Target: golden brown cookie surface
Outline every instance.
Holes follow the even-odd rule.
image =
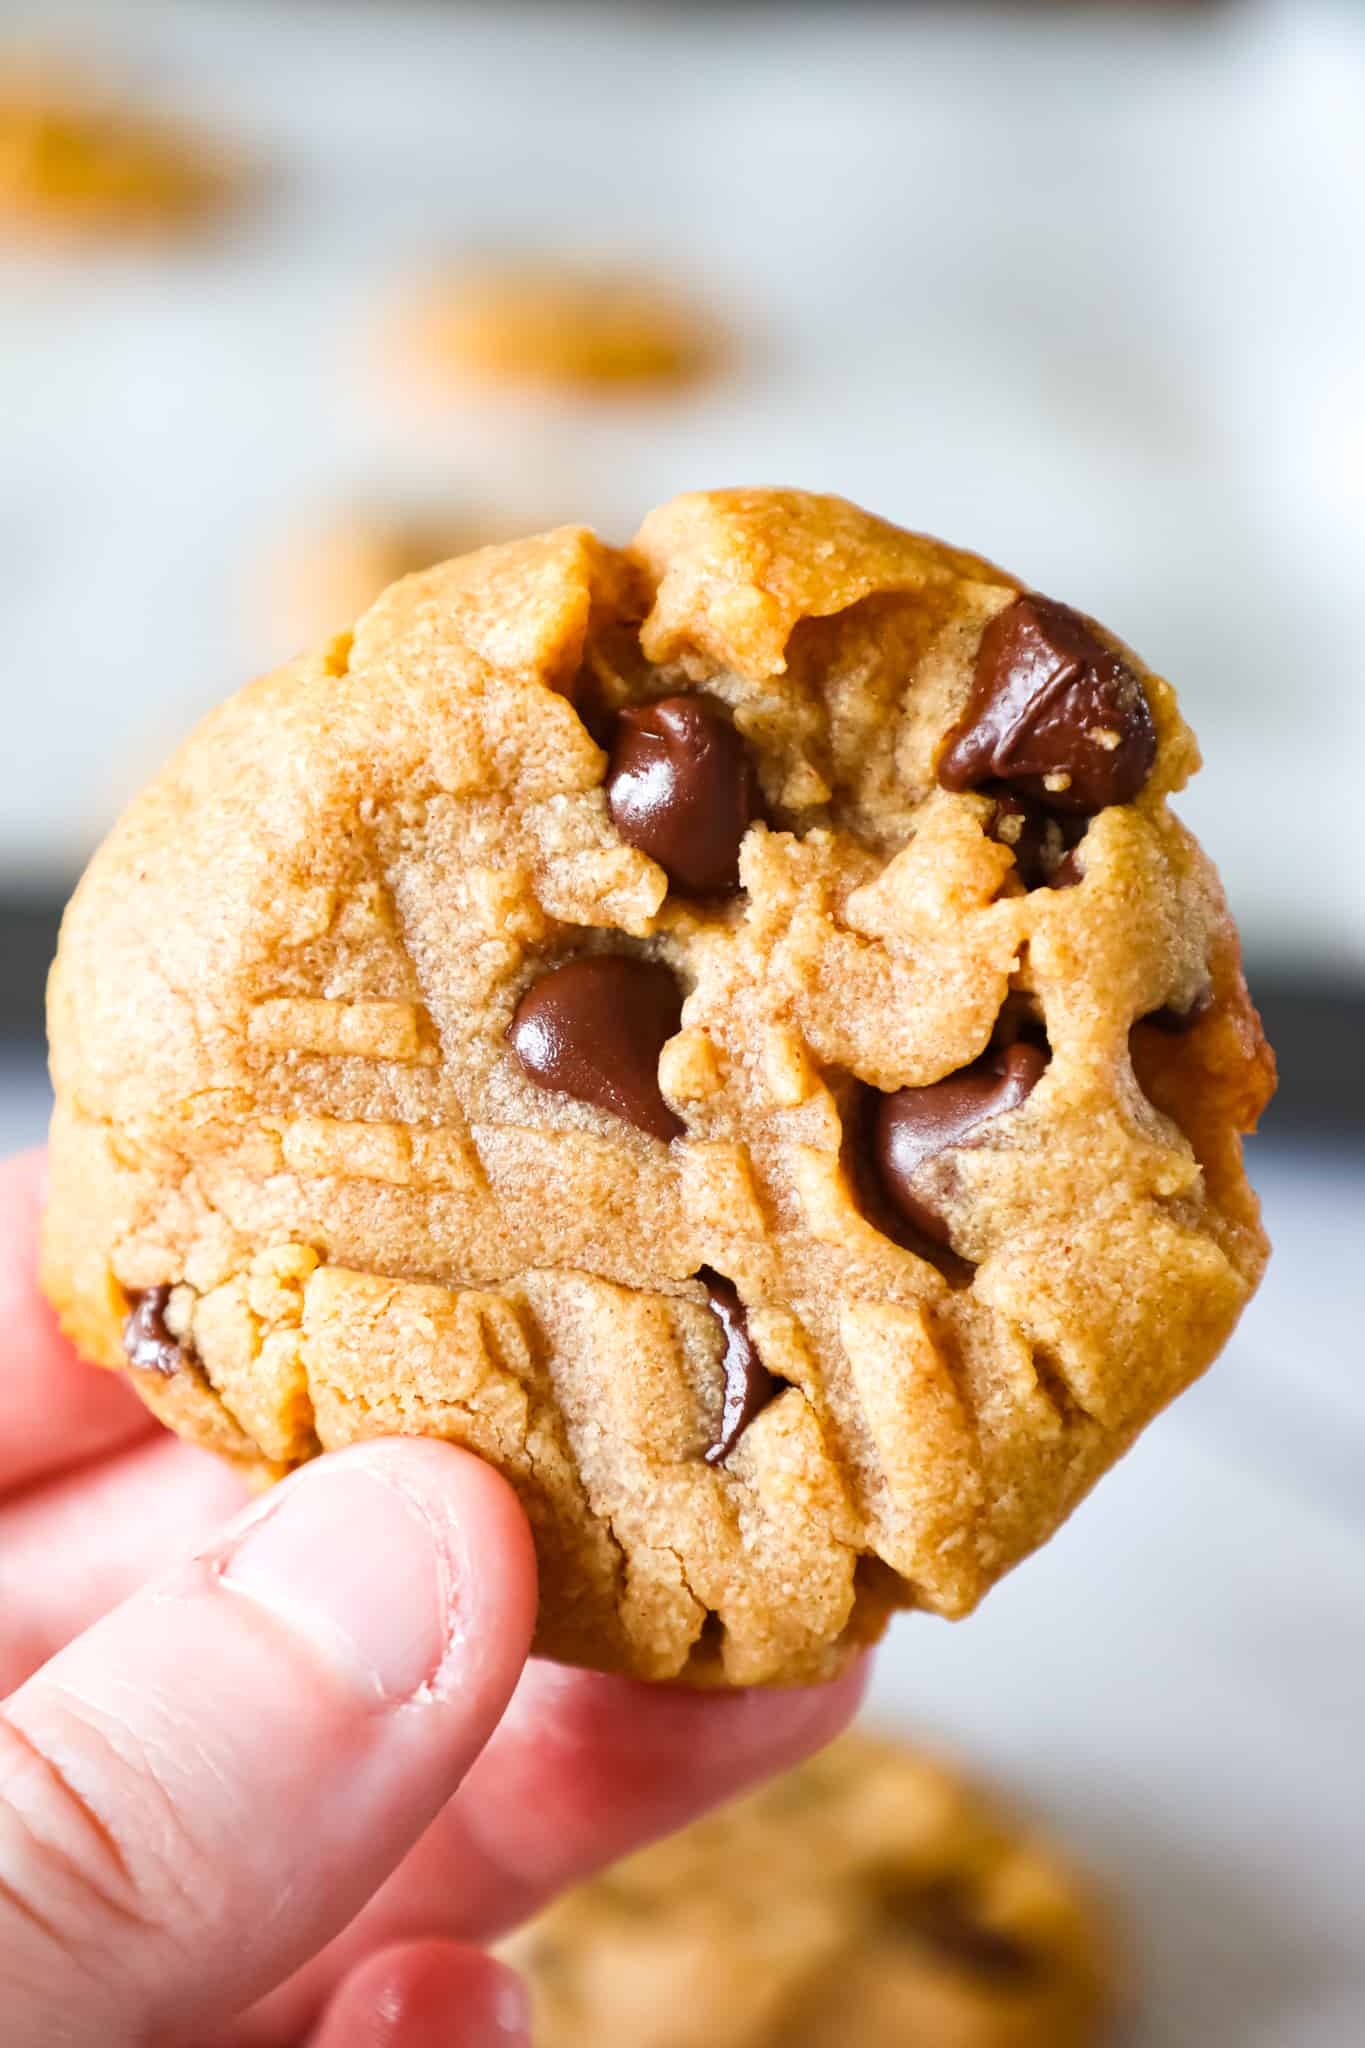
[[[649,1677],[781,1683],[828,1674],[900,1604],[958,1615],[1057,1525],[1148,1419],[1215,1356],[1260,1275],[1266,1249],[1239,1157],[1272,1075],[1215,873],[1164,801],[1198,759],[1168,687],[1078,615],[1026,593],[980,560],[799,492],[723,492],[675,500],[620,554],[576,528],[488,550],[406,579],[330,647],[254,684],[209,718],[110,835],[69,907],[49,1000],[56,1101],[45,1281],[74,1339],[104,1364],[124,1364],[128,1308],[147,1293],[131,1376],[159,1415],[264,1476],[353,1437],[394,1430],[452,1437],[494,1461],[517,1486],[538,1536],[544,1651]]]
[[[806,1765],[580,1887],[503,1945],[502,1952],[529,1980],[542,2048],[815,2048],[899,2048],[904,2042],[950,2048],[1082,2048],[1102,2040],[1118,2003],[1112,1938],[1103,1914],[1065,1863],[956,1771],[923,1753],[854,1734]]]

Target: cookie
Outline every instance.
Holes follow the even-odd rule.
[[[124,1368],[162,1419],[264,1479],[351,1438],[398,1430],[463,1442],[507,1474],[532,1519],[541,1567],[541,1651],[658,1680],[788,1683],[825,1677],[907,1605],[958,1617],[1056,1526],[1152,1416],[1213,1359],[1258,1280],[1267,1251],[1239,1151],[1273,1080],[1215,872],[1166,803],[1198,761],[1170,688],[1095,624],[968,554],[897,530],[839,500],[774,490],[681,497],[619,553],[572,527],[449,562],[395,585],[346,636],[254,684],[210,717],[114,829],[68,907],[49,995],[55,1106],[44,1275],[66,1329],[90,1357]]]
[[[1106,2037],[1120,2001],[1115,1945],[1106,1915],[1080,1879],[988,1795],[945,1764],[922,1753],[855,1733],[801,1768],[637,1855],[559,1901],[500,1950],[529,1980],[541,2048],[849,2048],[1033,2048],[1086,2048]]]
[[[452,517],[410,516],[381,511],[351,513],[296,536],[270,567],[268,608],[286,645],[307,646],[349,625],[392,583],[415,571],[474,548],[490,535]]]
[[[47,231],[140,231],[178,227],[216,211],[232,192],[239,174],[222,153],[159,120],[111,105],[59,81],[25,70],[0,78],[0,219],[19,227]]]
[[[406,319],[404,356],[419,365],[430,381],[604,392],[676,385],[695,380],[713,365],[719,350],[718,334],[709,319],[655,279],[625,270],[593,269],[548,260],[470,268],[425,291]]]

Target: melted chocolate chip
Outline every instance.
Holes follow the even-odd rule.
[[[526,1075],[540,1087],[561,1091],[619,1115],[651,1135],[667,1141],[681,1134],[686,1127],[665,1102],[658,1081],[658,1059],[664,1043],[678,1031],[683,992],[671,970],[661,963],[615,955],[599,955],[573,960],[547,973],[522,996],[506,1034]]]
[[[172,1291],[169,1285],[160,1285],[145,1291],[135,1297],[123,1331],[123,1346],[131,1366],[135,1369],[155,1372],[167,1378],[174,1376],[185,1363],[185,1350],[165,1323],[165,1312]]]
[[[708,695],[679,695],[622,710],[617,719],[606,785],[608,809],[620,836],[658,862],[679,889],[700,893],[733,892],[739,887],[738,858],[742,837],[760,808],[760,792],[749,752],[723,704]]]
[[[1040,805],[1002,793],[994,802],[986,827],[988,837],[1012,850],[1017,871],[1027,890],[1041,887],[1062,888],[1074,886],[1082,877],[1073,851],[1084,836],[1088,821],[1075,816],[1053,817]]]
[[[1081,616],[1059,602],[1031,593],[1018,598],[990,621],[982,637],[965,716],[951,731],[937,771],[941,785],[953,791],[1000,783],[1055,810],[1091,815],[1110,805],[1130,801],[1145,783],[1156,756],[1156,733],[1142,683],[1130,665],[1104,644]]]
[[[884,1916],[897,1933],[927,1947],[937,1959],[1001,1988],[1022,1985],[1037,1976],[1040,1960],[1035,1950],[1014,1934],[981,1921],[963,1887],[950,1881],[923,1886],[909,1881],[882,1889],[878,1897]]]
[[[1198,992],[1184,1011],[1168,1005],[1147,1014],[1138,1020],[1169,1036],[1180,1036],[1191,1032],[1214,1003],[1212,986],[1206,986]]]
[[[922,1168],[943,1153],[976,1142],[981,1125],[1020,1106],[1046,1070],[1047,1054],[1021,1038],[1007,1047],[990,1050],[966,1068],[926,1087],[903,1089],[883,1097],[876,1112],[873,1134],[874,1155],[883,1189],[896,1210],[919,1231],[938,1243],[948,1244],[950,1228],[929,1191],[915,1185]]]
[[[705,1288],[710,1308],[721,1326],[724,1337],[724,1393],[719,1435],[704,1453],[707,1464],[720,1464],[726,1459],[751,1421],[769,1404],[783,1383],[763,1365],[750,1336],[745,1308],[733,1283],[712,1269],[703,1266],[697,1276]]]

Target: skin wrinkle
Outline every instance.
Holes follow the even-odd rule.
[[[184,1966],[167,1973],[155,1960],[155,1945],[137,1974],[140,1983],[132,1990],[147,2017],[136,2033],[139,2041],[185,2039],[183,2016],[184,1984],[192,1978],[195,1956],[201,1952],[208,1930],[232,1925],[234,1902],[211,1881],[219,1859],[205,1860],[185,1851],[196,1837],[181,1824],[169,1851],[157,1845],[152,1884],[177,1879],[176,1908],[154,1931],[175,1941]],[[242,1758],[226,1758],[210,1744],[197,1739],[193,1709],[178,1709],[174,1697],[148,1698],[131,1677],[121,1688],[138,1712],[139,1755],[145,1784],[156,1787],[175,1810],[194,1813],[209,1785],[233,1796],[207,1802],[218,1814],[228,1814],[242,1794],[237,1772]],[[115,1730],[123,1725],[122,1716],[91,1718],[80,1695],[63,1688],[62,1700],[103,1738],[111,1752],[121,1760],[122,1747]],[[272,1915],[288,1919],[289,1887],[280,1885],[272,1902]],[[297,1896],[310,1901],[314,1887],[298,1869],[291,1865]],[[476,1691],[484,1681],[478,1667],[463,1674]],[[233,1858],[221,1859],[231,1878]],[[124,1981],[120,1996],[129,1996],[130,1986]],[[163,1975],[172,1988],[162,1994]],[[170,1608],[174,1596],[164,1596],[163,1604]],[[394,1490],[411,1495],[406,1485]]]
[[[50,1918],[23,1898],[17,1888],[0,1877],[0,1894],[60,1952],[59,1974],[64,1987],[64,2010],[73,2028],[72,2041],[91,2039],[80,2018],[80,2007],[100,2015],[101,2041],[112,2045],[118,2039],[107,2022],[112,2000],[124,2000],[130,1988],[126,1959],[149,1934],[161,1937],[166,1931],[158,1919],[117,1896],[81,1856],[69,1854],[34,1826],[8,1795],[0,1808],[22,1831],[37,1867],[49,1866],[77,1903],[67,1897],[57,1918]],[[51,1756],[18,1727],[10,1713],[0,1709],[0,1729],[43,1773],[50,1793],[55,1790],[64,1813],[74,1817],[86,1840],[97,1843],[97,1854],[123,1868],[123,1857],[110,1831]],[[33,1997],[44,2001],[47,1974],[40,1961]],[[6,1968],[11,1997],[19,1988]],[[98,1731],[87,1718],[81,1726],[98,1737]],[[45,2030],[43,2040],[55,2038]]]
[[[62,1933],[57,1923],[45,1916],[25,1897],[23,1893],[0,1873],[0,1904],[9,1908],[55,1946],[62,1946]],[[28,1839],[33,1842],[33,1837],[29,1834]]]
[[[99,1859],[112,1867],[115,1887],[135,1892],[136,1882],[113,1830],[81,1793],[53,1755],[37,1743],[7,1710],[0,1709],[0,1729],[56,1792],[64,1809],[75,1819],[84,1838],[94,1843]],[[147,1925],[146,1920],[117,1897],[117,1890],[103,1883],[88,1866],[33,1832],[11,1793],[6,1797],[5,1810],[28,1829],[34,1845],[94,1895],[105,1910],[134,1924]],[[82,1732],[98,1733],[87,1720],[81,1720]],[[51,1687],[49,1696],[65,1697],[58,1687]]]
[[[153,1886],[164,1884],[170,1895],[191,1909],[191,1918],[211,1923],[217,1916],[216,1908],[205,1909],[208,1895],[223,1903],[223,1887],[213,1880],[214,1859],[200,1854],[171,1785],[174,1779],[185,1775],[183,1767],[187,1747],[195,1756],[201,1773],[225,1782],[215,1766],[212,1770],[191,1726],[177,1726],[159,1742],[146,1724],[147,1699],[133,1680],[114,1676],[110,1696],[125,1695],[130,1710],[126,1720],[102,1714],[66,1684],[47,1678],[39,1679],[45,1701],[65,1710],[83,1738],[92,1738],[121,1777],[131,1776],[154,1792],[163,1825],[150,1873],[132,1870],[119,1850],[131,1891],[144,1897]],[[143,1914],[144,1926],[173,1939],[171,1923],[163,1912]],[[156,1768],[159,1752],[174,1766],[169,1770]],[[132,1761],[117,1737],[121,1732],[128,1740]]]

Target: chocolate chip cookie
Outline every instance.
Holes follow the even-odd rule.
[[[533,1994],[537,2042],[549,2048],[788,2048],[1086,2048],[1106,2036],[1118,2004],[1113,1938],[1104,1913],[1064,1862],[956,1771],[921,1753],[854,1734],[807,1765],[637,1856],[563,1899],[502,1947],[505,1958],[525,1972]]]
[[[76,1343],[129,1376],[160,1417],[265,1479],[351,1438],[396,1430],[458,1440],[501,1468],[523,1499],[540,1549],[542,1651],[661,1680],[786,1683],[826,1676],[902,1606],[958,1616],[1055,1527],[1151,1417],[1213,1359],[1259,1278],[1267,1251],[1239,1153],[1273,1080],[1216,874],[1167,804],[1199,759],[1169,686],[1094,622],[963,552],[903,532],[833,498],[743,489],[677,499],[618,552],[578,528],[491,549],[405,579],[342,637],[247,689],[204,722],[98,852],[67,913],[49,998],[55,1095],[45,1283]]]

